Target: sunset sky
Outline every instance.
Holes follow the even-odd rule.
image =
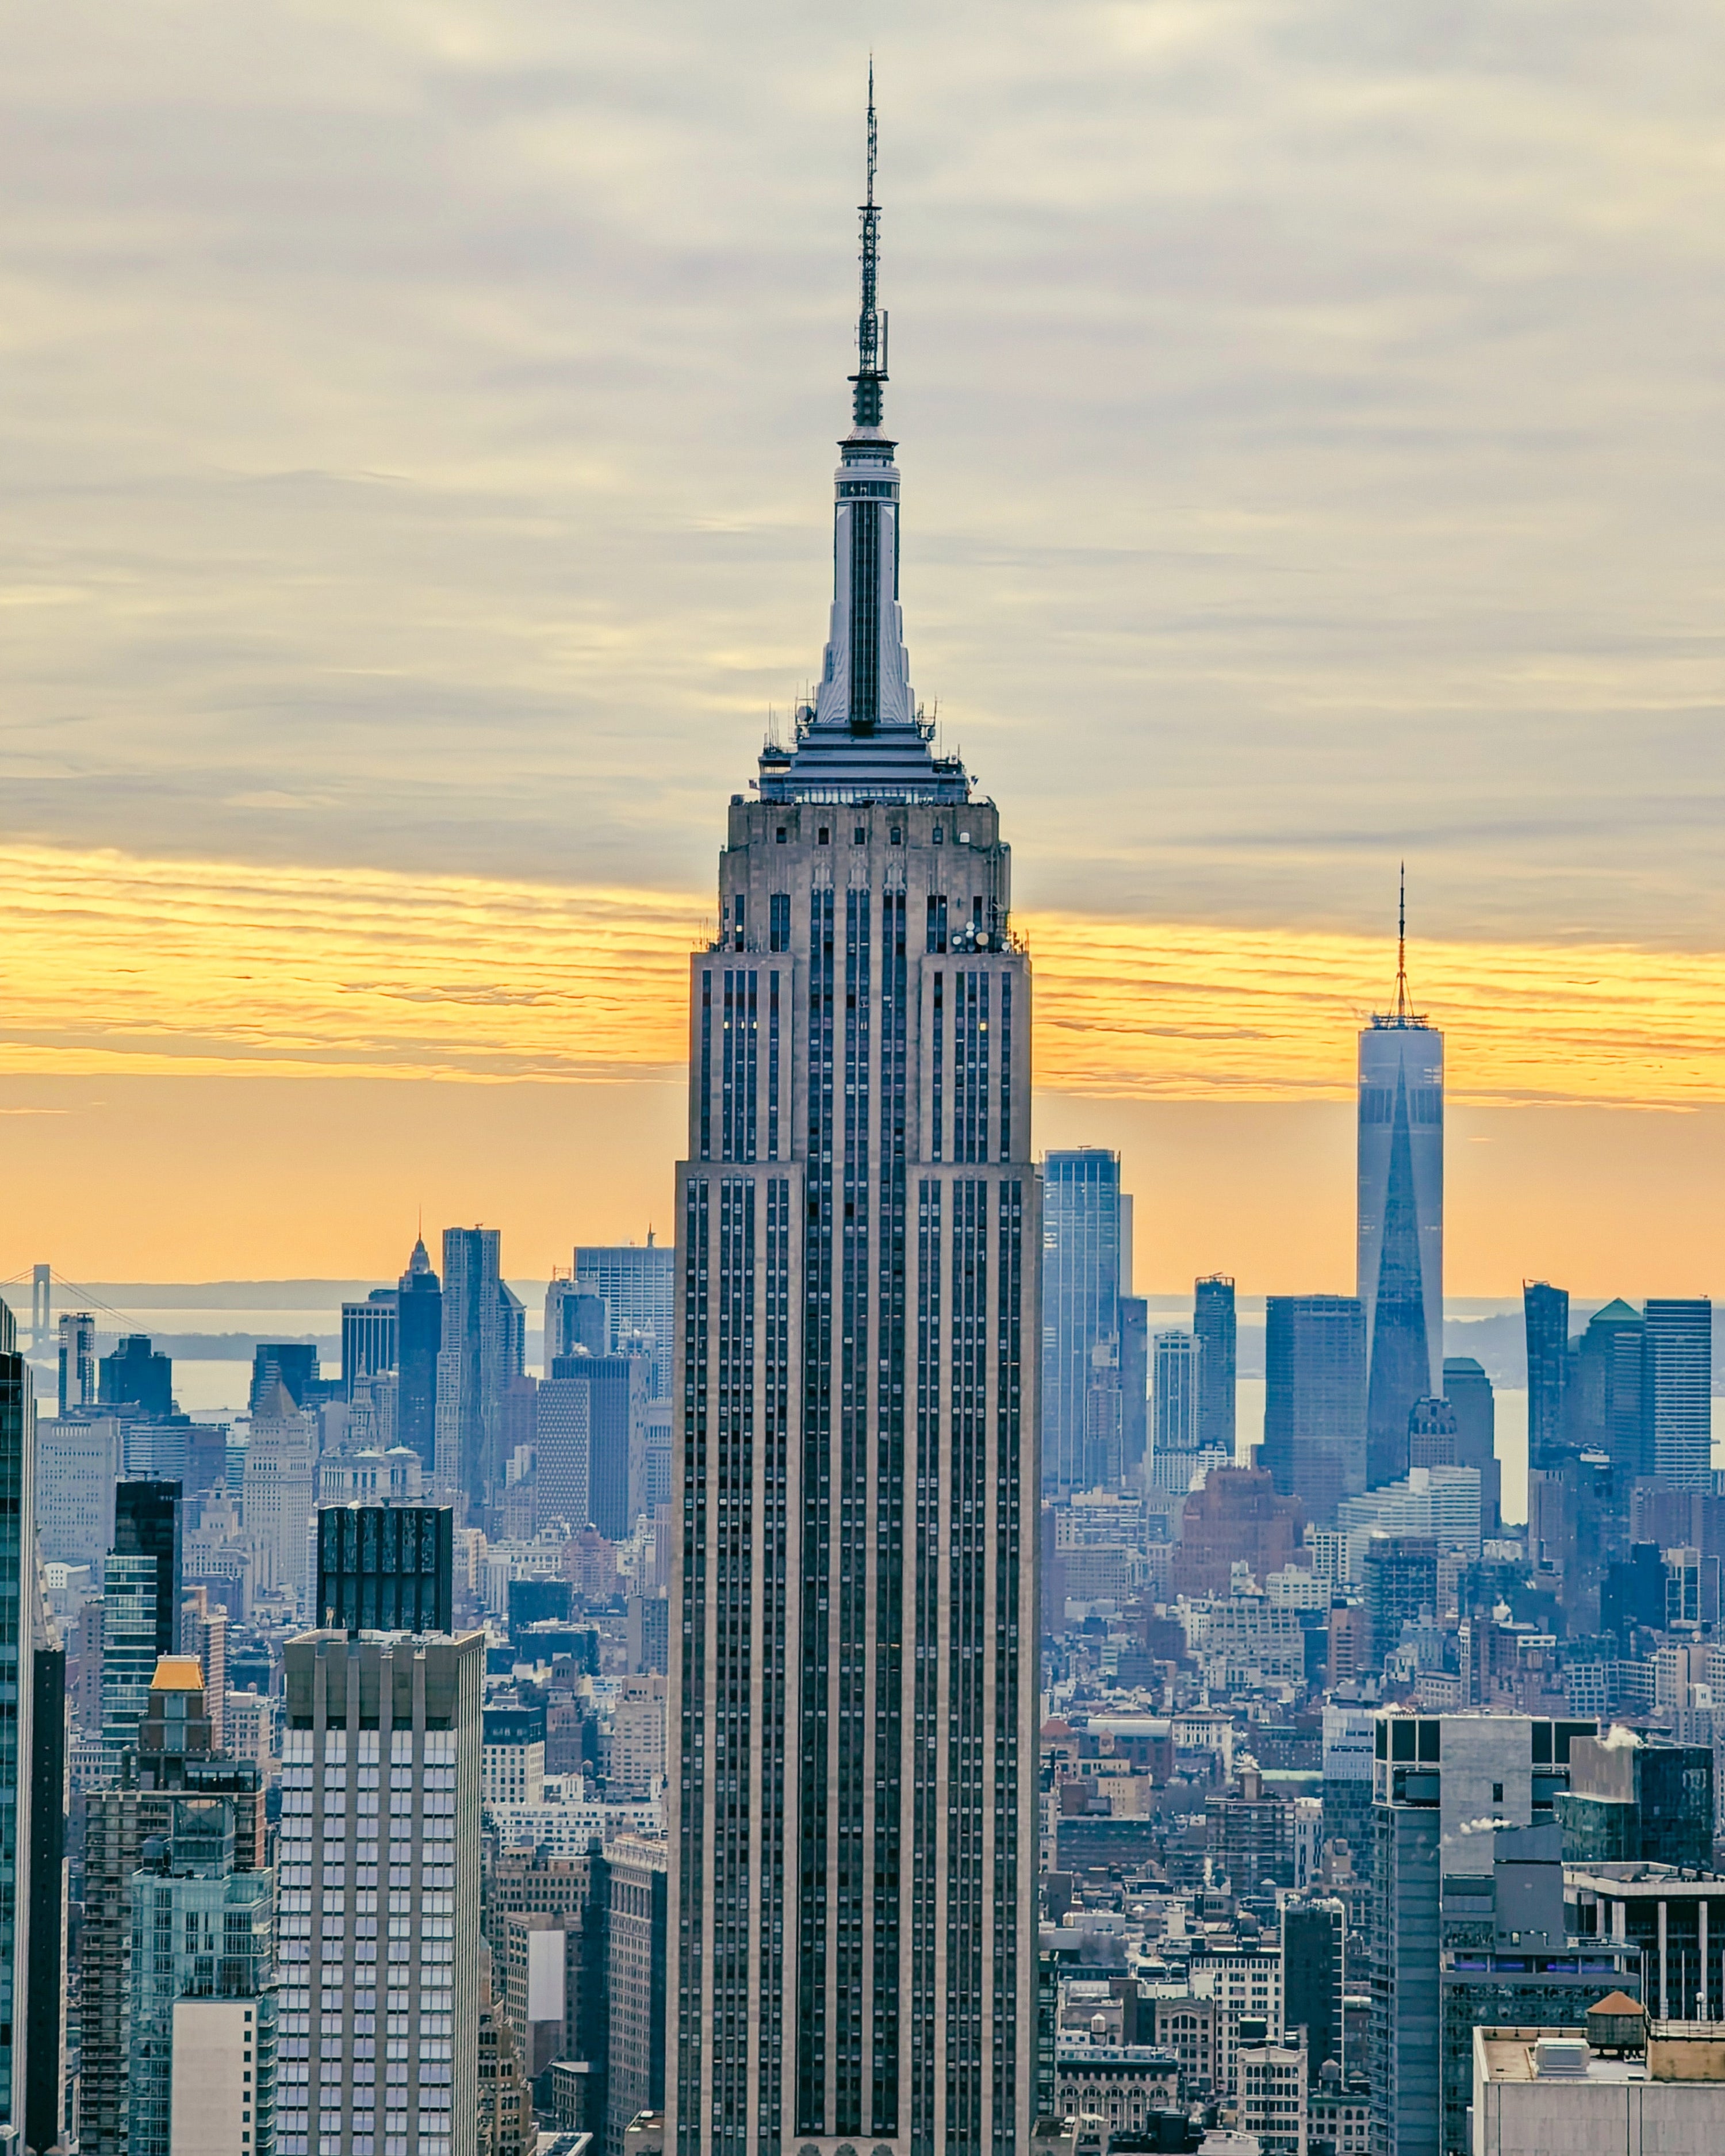
[[[1448,1038],[1450,1292],[1502,1295],[1541,1273],[1586,1294],[1725,1291],[1725,886],[1719,874],[1725,18],[1693,0],[1609,9],[1578,0],[1140,0],[1140,4],[827,5],[409,0],[103,9],[67,0],[13,13],[0,86],[0,1278],[40,1258],[74,1280],[394,1273],[416,1217],[496,1224],[519,1273],[670,1216],[688,952],[707,921],[725,802],[819,663],[828,593],[831,470],[850,365],[862,77],[874,39],[895,432],[905,476],[906,635],[917,689],[1002,810],[1036,973],[1040,1143],[1118,1143],[1135,1193],[1140,1288],[1229,1269],[1246,1291],[1351,1287],[1353,1037],[1393,988],[1396,864],[1407,859],[1415,998]]]

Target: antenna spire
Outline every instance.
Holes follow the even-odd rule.
[[[1412,1015],[1408,989],[1405,960],[1405,860],[1400,864],[1399,907],[1397,981],[1395,1016],[1399,1022],[1406,1023]]]
[[[850,378],[854,385],[853,418],[857,428],[880,426],[883,410],[882,386],[886,379],[886,318],[877,307],[878,233],[880,212],[875,200],[877,146],[872,54],[869,62],[866,135],[866,183],[865,203],[861,205],[860,300],[858,331],[858,372]]]

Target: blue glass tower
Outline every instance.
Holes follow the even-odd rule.
[[[1442,1363],[1443,1123],[1443,1035],[1409,1006],[1406,974],[1404,902],[1394,1009],[1375,1015],[1359,1037],[1358,1156],[1358,1294],[1365,1314],[1367,1365],[1367,1482],[1373,1488],[1405,1474],[1409,1463],[1409,1417],[1415,1401],[1440,1393]]]

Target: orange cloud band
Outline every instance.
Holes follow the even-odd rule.
[[[692,896],[454,876],[273,868],[0,845],[0,1075],[200,1074],[614,1080],[661,1074],[683,1056],[686,952],[705,930],[706,910]],[[1055,1091],[1117,1096],[1265,1101],[1346,1097],[1351,1092],[1354,1030],[1387,986],[1383,941],[1301,931],[1228,929],[1044,913],[1016,916],[1036,961],[1038,1082]],[[1686,1106],[1725,1101],[1725,956],[1621,947],[1421,942],[1415,959],[1420,1000],[1447,1034],[1451,1097],[1475,1102]]]

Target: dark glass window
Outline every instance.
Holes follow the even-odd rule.
[[[819,827],[817,836],[817,844],[824,845],[830,843],[830,834],[829,827]]]
[[[769,950],[773,952],[787,952],[790,947],[790,897],[787,893],[773,893],[769,898]]]

